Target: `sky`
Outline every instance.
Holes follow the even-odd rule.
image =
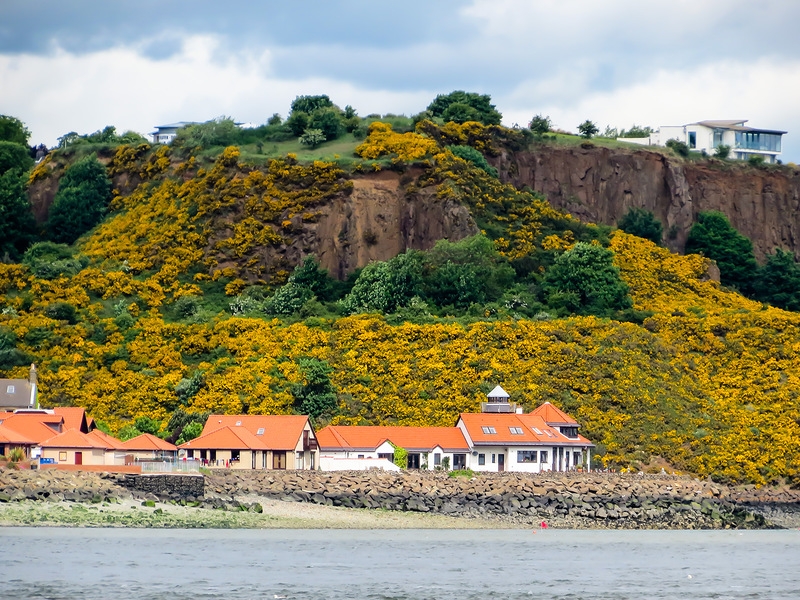
[[[338,106],[352,105],[362,115],[377,113],[415,114],[425,109],[436,95],[459,89],[491,95],[506,125],[526,125],[535,114],[548,115],[556,128],[573,132],[587,118],[601,127],[679,125],[703,120],[748,119],[751,126],[785,131],[782,160],[800,162],[800,4],[794,0],[410,0],[394,3],[357,0],[260,1],[226,0],[0,0],[0,113],[20,118],[32,132],[31,142],[52,145],[66,132],[91,133],[108,125],[149,135],[156,125],[229,116],[240,122],[264,123],[274,112],[286,117],[292,100],[300,94],[328,94]]]

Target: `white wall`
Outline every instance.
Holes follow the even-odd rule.
[[[347,458],[331,456],[332,453],[323,453],[320,457],[320,469],[324,471],[359,470],[366,470],[375,468],[387,471],[400,471],[400,468],[386,459],[372,458],[365,458],[361,459],[355,458]]]

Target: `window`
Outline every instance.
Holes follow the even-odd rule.
[[[509,427],[509,430],[512,435],[523,435],[523,429],[520,427]]]
[[[266,429],[262,427],[258,429],[256,434],[257,436],[261,436],[264,434],[265,430]]]
[[[561,433],[567,437],[573,439],[578,439],[578,427],[561,427]]]
[[[464,470],[466,467],[466,454],[453,454],[453,470]]]
[[[485,454],[478,454],[478,465],[485,465],[486,461],[485,458]]]
[[[496,430],[495,427],[491,426],[482,426],[482,432],[485,434],[496,434]]]
[[[573,453],[573,465],[578,466],[581,462],[581,453],[577,451]]]
[[[688,144],[690,148],[696,148],[696,132],[689,132],[688,135],[688,140],[689,140]]]
[[[296,456],[295,467],[297,469],[301,469],[301,471],[304,467],[304,452],[296,452]]]
[[[532,463],[537,462],[537,451],[527,451],[529,450],[523,451],[521,450],[517,452],[517,463]]]
[[[241,426],[242,424],[243,423],[239,420],[240,421],[237,421],[235,425],[237,426]]]
[[[538,435],[542,435],[543,433],[541,430],[536,427],[532,427],[533,432],[537,434]]]
[[[7,388],[7,393],[10,394],[14,394],[15,392],[15,386],[13,385],[8,385]]]
[[[240,450],[236,449],[238,450],[231,450],[231,461],[239,461],[240,459]]]
[[[541,451],[539,452],[540,458],[540,463],[544,463],[548,462],[548,451]]]
[[[545,434],[549,437],[554,437],[550,430],[545,430]]]
[[[65,451],[60,451],[59,454],[59,461],[66,461],[67,459],[67,452]]]
[[[359,459],[364,459],[365,457],[365,455],[363,454],[358,454],[357,457]]]
[[[493,465],[496,461],[496,454],[492,454],[491,457],[491,461]]]
[[[441,454],[437,453],[434,453],[434,466],[440,466],[441,464]]]

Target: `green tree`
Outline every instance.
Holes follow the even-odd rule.
[[[643,208],[633,207],[617,222],[617,227],[626,233],[647,239],[657,244],[661,243],[663,232],[663,227],[660,221],[656,219],[653,213]]]
[[[144,416],[136,419],[134,423],[135,428],[142,433],[146,433],[158,436],[162,426],[162,422],[156,419]]]
[[[284,316],[292,315],[300,310],[304,304],[314,297],[313,291],[306,287],[292,282],[288,282],[278,289],[264,304],[264,312],[269,315]]]
[[[281,115],[278,113],[274,113],[267,121],[267,125],[272,126],[274,126],[281,125],[283,121],[282,120]]]
[[[624,129],[620,132],[618,137],[625,138],[641,138],[648,137],[654,132],[651,126],[641,126],[633,124],[630,129],[626,130]]]
[[[15,117],[4,115],[0,115],[0,141],[5,141],[14,143],[27,148],[30,136],[30,132],[21,120]]]
[[[502,119],[501,113],[496,110],[495,105],[491,104],[491,96],[457,90],[447,94],[441,94],[436,96],[427,109],[434,117],[446,118],[445,113],[451,105],[457,104],[472,108],[477,112],[469,114],[472,118],[464,120],[475,120],[487,125],[493,124],[499,125]],[[449,115],[461,118],[467,115],[462,108],[457,108]]]
[[[350,292],[342,301],[342,309],[349,314],[368,312],[394,313],[399,307],[406,306],[411,299],[418,294],[422,281],[422,254],[416,251],[408,251],[386,262],[373,262],[363,268]]]
[[[331,107],[329,108],[321,108],[316,110],[310,115],[309,128],[320,130],[324,135],[326,140],[329,141],[336,139],[340,136],[343,130],[343,126],[341,114],[337,109]]]
[[[505,258],[497,252],[492,241],[482,235],[477,235],[455,242],[441,240],[425,255],[425,275],[423,285],[425,299],[439,306],[453,306],[457,308],[465,308],[474,303],[483,303],[497,300],[514,281],[515,273]]]
[[[442,114],[442,119],[446,122],[454,122],[459,124],[472,121],[479,122],[481,121],[481,114],[477,109],[465,103],[453,103],[446,108]]]
[[[88,258],[83,255],[76,255],[68,246],[47,241],[34,243],[24,254],[22,258],[22,263],[28,266],[33,274],[42,279],[54,279],[62,275],[71,276],[75,275],[88,265]]]
[[[188,125],[179,129],[173,145],[177,147],[190,148],[209,148],[217,146],[228,146],[237,143],[241,134],[241,130],[231,117],[221,116],[206,122]]]
[[[690,231],[685,248],[686,253],[701,254],[715,261],[720,270],[721,284],[734,287],[746,294],[750,291],[758,268],[751,241],[735,229],[723,213],[716,211],[700,212]]]
[[[10,170],[0,175],[0,259],[6,256],[13,260],[18,260],[31,242],[35,239],[36,225],[27,196],[24,177],[17,170]]]
[[[600,316],[609,316],[616,311],[631,308],[632,303],[628,293],[628,287],[620,277],[619,270],[613,263],[613,252],[600,246],[583,242],[579,242],[559,256],[543,278],[542,286],[551,306],[566,309],[579,314],[590,314]]]
[[[288,282],[308,288],[319,300],[326,301],[331,299],[332,287],[333,282],[327,270],[321,268],[318,261],[315,256],[309,255],[299,264],[295,268],[293,272],[289,277]]]
[[[292,112],[289,116],[286,122],[286,126],[289,128],[295,137],[300,137],[309,127],[310,117],[307,113],[298,111],[299,112]]]
[[[768,255],[766,263],[759,269],[754,286],[754,295],[758,300],[786,310],[800,311],[800,267],[792,253],[777,248],[774,254]]]
[[[470,162],[493,177],[497,178],[498,174],[497,169],[489,165],[484,155],[479,151],[471,146],[455,145],[451,145],[446,148],[451,151],[454,155]]]
[[[179,445],[194,439],[200,436],[203,430],[203,425],[198,422],[191,422],[182,428],[181,432],[176,442]]]
[[[587,119],[587,120],[582,123],[578,125],[578,130],[581,136],[582,137],[588,139],[598,133],[599,129],[595,123]]]
[[[300,112],[310,115],[318,109],[335,106],[327,95],[323,94],[324,95],[307,95],[297,96],[291,104],[291,113]]]
[[[536,114],[531,120],[529,124],[529,128],[535,135],[543,135],[549,132],[552,126],[551,120],[549,116],[543,116],[540,114]]]
[[[302,382],[292,385],[291,392],[295,400],[295,407],[299,409],[301,414],[305,414],[316,420],[323,416],[331,416],[337,407],[337,395],[334,387],[330,380],[330,375],[333,371],[332,367],[325,361],[319,359],[303,357],[297,361],[303,378]]]
[[[55,197],[51,207],[48,222],[49,237],[56,242],[71,244],[79,237],[99,223],[105,214],[111,195],[112,185],[105,168],[93,155],[71,165],[59,181],[59,190]]]
[[[14,142],[6,141],[0,141],[0,175],[12,170],[22,173],[33,167],[34,162],[30,155],[28,147]]]
[[[326,137],[321,129],[306,129],[300,137],[299,140],[300,144],[306,145],[313,149],[326,141]]]

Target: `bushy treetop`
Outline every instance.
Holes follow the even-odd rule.
[[[30,136],[30,132],[21,120],[15,117],[4,115],[0,115],[0,141],[12,142],[27,147]]]
[[[643,208],[633,207],[617,222],[617,227],[626,233],[647,239],[656,244],[660,244],[662,239],[663,227],[660,221],[656,219],[653,213]]]
[[[499,125],[502,119],[502,115],[491,102],[491,95],[466,92],[459,89],[448,94],[439,94],[426,109],[434,116],[457,122],[464,122],[468,120],[475,120],[487,125]]]
[[[307,95],[297,96],[291,104],[291,112],[303,112],[309,115],[318,109],[335,106],[328,95],[323,94],[321,95]]]

